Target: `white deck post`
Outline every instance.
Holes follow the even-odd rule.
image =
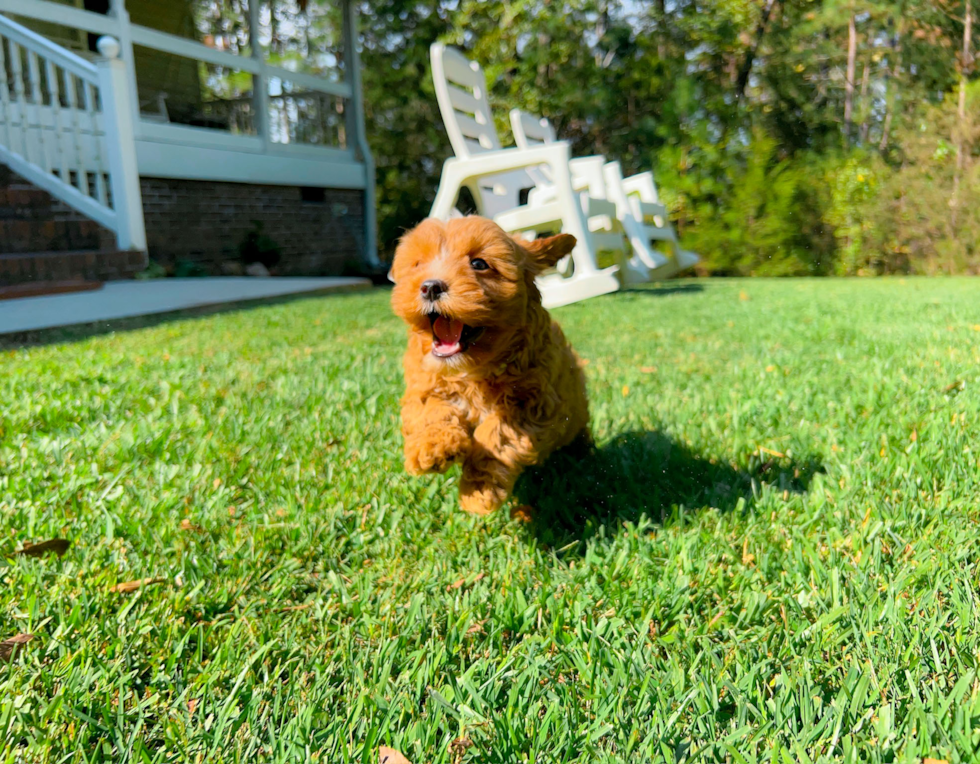
[[[270,117],[268,92],[269,84],[269,78],[265,71],[265,54],[259,41],[260,17],[260,2],[249,2],[249,41],[251,49],[251,56],[260,66],[260,73],[253,74],[253,94],[252,99],[254,114],[254,123],[257,134],[262,140],[267,152],[271,143],[269,115]]]
[[[357,145],[365,171],[364,205],[365,251],[368,262],[375,267],[382,266],[378,257],[377,240],[375,179],[375,169],[373,159],[366,136],[363,96],[360,72],[360,62],[357,47],[358,39],[356,13],[351,0],[343,0],[343,35],[345,56],[351,91],[351,105],[354,109]]]
[[[135,128],[135,133],[139,133],[140,110],[135,69],[135,64],[130,17],[125,6],[125,0],[110,0],[110,15],[118,21],[118,39],[121,49],[120,57],[126,67],[128,84],[130,95],[130,104],[132,109]]]
[[[98,61],[99,86],[108,159],[113,208],[117,216],[117,246],[122,250],[135,250],[146,251],[147,247],[135,143],[133,108],[125,64],[119,59],[120,43],[112,37],[104,36],[98,40],[97,47],[103,58]]]

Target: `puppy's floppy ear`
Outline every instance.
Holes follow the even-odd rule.
[[[559,234],[559,235],[527,241],[521,241],[521,246],[529,253],[532,264],[536,270],[541,271],[554,266],[564,257],[570,253],[576,244],[576,238],[569,234]]]

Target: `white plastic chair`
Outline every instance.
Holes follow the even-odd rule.
[[[597,251],[608,248],[621,252],[625,249],[624,235],[616,233],[616,207],[610,200],[592,197],[587,193],[577,193],[573,187],[568,143],[557,142],[531,149],[501,148],[487,98],[486,78],[479,65],[468,60],[458,50],[435,42],[430,49],[433,78],[439,106],[455,155],[444,163],[437,195],[430,213],[431,217],[447,220],[452,216],[460,190],[468,188],[480,214],[491,218],[506,231],[523,235],[563,231],[576,237],[578,243],[565,263],[560,263],[557,271],[537,278],[545,307],[555,307],[615,291],[621,286],[616,276],[618,266],[599,269]],[[520,191],[536,187],[527,170],[547,166],[554,191],[539,203],[520,204]]]
[[[697,255],[682,248],[668,217],[667,209],[661,204],[652,173],[645,172],[624,179],[619,161],[608,162],[600,156],[571,159],[574,187],[588,186],[591,194],[614,201],[616,213],[630,242],[634,254],[626,261],[625,274],[628,281],[634,282],[668,277],[699,262]],[[556,140],[554,129],[546,118],[537,118],[514,108],[509,115],[516,142],[519,148],[529,149],[553,144]],[[536,182],[537,193],[531,192],[535,201],[548,199],[550,178],[546,168],[533,169],[531,176]],[[658,242],[665,242],[670,246],[671,258],[665,257],[657,248]]]

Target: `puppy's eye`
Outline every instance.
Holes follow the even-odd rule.
[[[489,266],[485,260],[479,258],[475,258],[470,261],[471,266],[474,270],[479,271],[485,271],[489,269]]]

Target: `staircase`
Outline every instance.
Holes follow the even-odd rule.
[[[117,250],[114,234],[4,167],[0,164],[0,288],[40,282],[102,281],[132,277],[147,266],[144,252]],[[23,289],[10,291],[20,294]]]
[[[138,173],[136,167],[131,104],[116,40],[101,37],[99,47],[103,57],[94,65],[6,17],[0,15],[0,297],[33,282],[97,281],[130,277],[146,266],[146,247]]]

